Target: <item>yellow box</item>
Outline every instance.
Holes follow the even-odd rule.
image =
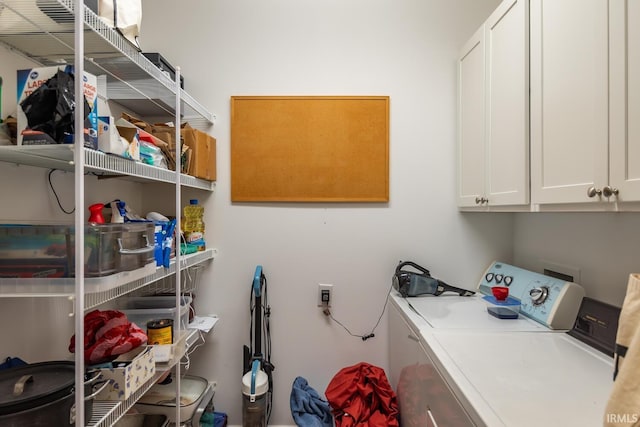
[[[114,368],[102,369],[102,378],[109,380],[109,385],[95,398],[99,400],[122,401],[127,399],[151,378],[153,377],[156,371],[155,361],[153,355],[153,350],[151,346],[141,346],[133,350],[120,356],[113,362]],[[117,366],[120,364],[124,366]]]

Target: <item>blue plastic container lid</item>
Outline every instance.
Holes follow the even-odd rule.
[[[505,300],[498,300],[492,295],[487,295],[483,297],[483,299],[494,305],[510,307],[513,306],[520,306],[522,302],[518,299],[510,296]]]

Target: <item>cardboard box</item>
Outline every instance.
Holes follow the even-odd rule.
[[[73,66],[67,65],[56,66],[43,67],[19,70],[17,72],[17,135],[17,145],[33,145],[54,144],[59,143],[48,135],[43,133],[29,130],[27,119],[20,105],[20,103],[45,82],[56,74],[59,69],[67,73],[73,73]],[[85,121],[84,146],[93,149],[98,149],[98,114],[97,77],[84,71],[83,78],[83,82],[85,98],[92,109]],[[73,143],[72,137],[64,143]]]
[[[118,363],[124,366],[101,370],[103,379],[107,379],[110,384],[95,398],[99,400],[122,401],[127,399],[150,379],[154,376],[156,369],[155,360],[153,356],[153,350],[151,346],[141,346],[120,356],[113,363],[116,367]]]
[[[200,178],[211,181],[216,181],[216,139],[206,133],[194,129],[187,124],[184,124],[181,130],[181,135],[185,145],[189,147],[191,151],[191,156],[189,162],[188,174]]]

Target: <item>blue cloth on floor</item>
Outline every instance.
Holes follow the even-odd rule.
[[[326,400],[322,399],[315,389],[309,386],[307,380],[301,377],[297,377],[293,383],[290,398],[290,404],[293,418],[298,427],[332,427],[333,423],[330,405]]]

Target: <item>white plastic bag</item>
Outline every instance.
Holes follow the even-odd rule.
[[[99,0],[99,16],[110,26],[117,29],[120,33],[136,47],[140,50],[138,40],[142,19],[142,7],[141,0]]]

